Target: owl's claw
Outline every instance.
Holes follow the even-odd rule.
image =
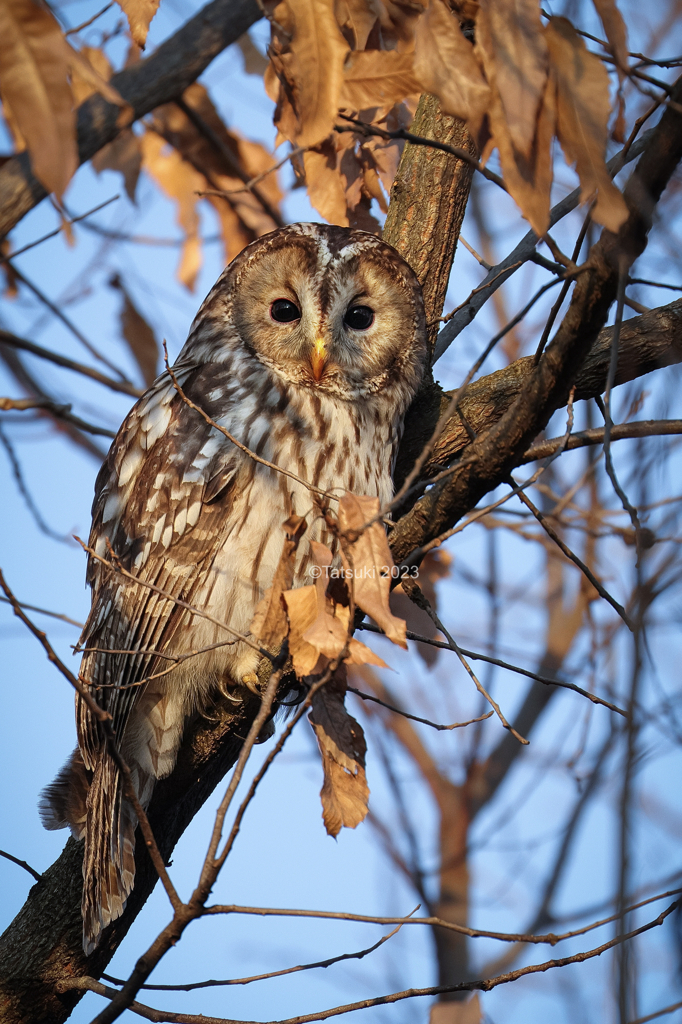
[[[248,672],[243,675],[240,681],[242,685],[246,687],[257,696],[261,697],[261,693],[257,674],[254,672]]]

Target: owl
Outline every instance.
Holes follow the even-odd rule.
[[[366,232],[316,224],[295,224],[262,237],[250,245],[226,268],[200,309],[172,372],[184,395],[246,448],[244,452],[184,400],[169,372],[163,373],[131,410],[116,437],[96,481],[90,547],[107,562],[113,557],[129,577],[90,556],[87,574],[93,604],[80,641],[84,651],[80,675],[96,702],[109,712],[121,754],[128,765],[142,805],[147,807],[156,781],[172,772],[188,716],[208,710],[219,693],[237,702],[256,684],[259,653],[207,618],[193,615],[178,599],[246,636],[258,602],[271,583],[283,549],[282,523],[294,514],[306,519],[308,541],[327,538],[317,488],[333,496],[348,491],[390,501],[392,469],[406,411],[419,386],[428,356],[421,288],[412,270],[390,246]],[[103,929],[121,914],[134,883],[134,837],[137,818],[122,792],[122,782],[94,716],[80,696],[76,698],[78,749],[42,798],[43,823],[49,828],[69,827],[76,838],[84,840],[82,915],[85,953],[97,947]],[[308,554],[303,542],[293,584],[303,584]],[[176,663],[169,657],[201,652]]]

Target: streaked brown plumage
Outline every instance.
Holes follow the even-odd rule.
[[[259,655],[241,641],[193,656],[157,679],[148,679],[170,664],[155,653],[184,654],[226,640],[225,631],[140,584],[146,581],[247,634],[257,602],[271,582],[283,546],[282,523],[293,513],[307,518],[307,539],[321,539],[324,526],[307,483],[339,495],[346,490],[390,500],[391,471],[406,409],[419,386],[427,353],[421,290],[412,271],[392,248],[366,232],[302,223],[267,235],[247,247],[223,274],[201,307],[173,371],[186,395],[253,452],[300,478],[301,483],[252,460],[183,401],[168,373],[164,373],[127,415],[97,479],[90,545],[105,558],[110,546],[120,563],[142,582],[133,583],[91,558],[87,567],[93,606],[81,640],[85,647],[105,650],[85,652],[80,672],[98,703],[111,713],[120,749],[133,774],[142,804],[147,806],[156,780],[172,771],[188,714],[208,707],[218,690],[239,702],[244,686],[252,685]],[[121,795],[121,781],[85,702],[76,698],[79,749],[43,797],[42,812],[47,828],[68,827],[85,842],[83,903],[84,947],[88,953],[98,945],[102,929],[121,914],[133,885],[135,815]],[[294,583],[303,583],[309,544],[302,542]],[[285,322],[275,318],[294,305],[300,318]]]

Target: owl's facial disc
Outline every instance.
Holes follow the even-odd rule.
[[[398,381],[418,381],[424,350],[423,313],[415,283],[397,261],[394,266],[390,255],[373,240],[364,246],[361,232],[349,232],[349,243],[334,250],[311,236],[291,234],[286,245],[269,247],[256,258],[248,263],[235,284],[232,317],[240,338],[263,364],[288,383],[314,389],[350,401],[378,394]]]

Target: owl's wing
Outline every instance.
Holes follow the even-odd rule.
[[[186,613],[173,599],[190,603],[222,541],[222,525],[228,517],[232,490],[241,477],[253,471],[251,461],[182,400],[169,376],[165,373],[128,415],[97,478],[90,546],[104,559],[114,558],[141,582],[137,583],[90,557],[87,578],[93,589],[92,608],[80,642],[86,648],[80,673],[98,704],[111,714],[114,731],[120,739],[129,716],[144,687],[143,679],[170,663],[151,652],[165,649]],[[177,369],[176,376],[183,389],[199,395],[217,394],[227,369],[217,364]],[[81,699],[77,711],[78,739],[86,766],[93,769],[102,743],[96,721]],[[153,591],[145,582],[165,592],[166,596]]]

